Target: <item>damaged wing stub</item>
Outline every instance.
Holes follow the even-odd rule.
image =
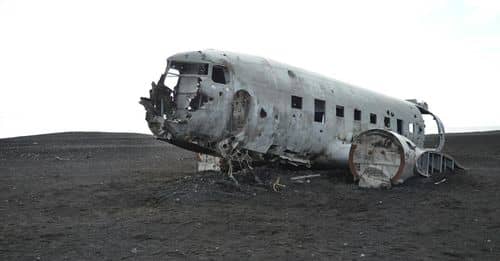
[[[428,177],[433,173],[440,173],[448,170],[452,171],[456,168],[459,169],[463,168],[450,156],[433,149],[427,149],[419,148],[409,139],[397,133],[390,131],[378,129],[374,129],[363,132],[356,137],[352,144],[349,157],[349,165],[351,172],[355,178],[359,180],[359,186],[369,188],[389,188],[393,185],[401,184],[407,179],[417,174]]]
[[[413,167],[415,160],[415,146],[408,142],[408,140],[394,132],[376,129],[364,132],[357,136],[353,142],[350,150],[349,165],[352,173],[356,179],[359,179],[359,186],[375,188],[383,187],[388,188],[393,184],[400,184],[406,179],[413,175]]]

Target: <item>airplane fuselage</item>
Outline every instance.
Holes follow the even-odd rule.
[[[423,147],[425,127],[420,107],[416,103],[396,99],[338,81],[294,67],[263,58],[227,52],[211,51],[197,51],[177,54],[168,58],[168,65],[165,74],[151,91],[151,98],[141,100],[147,110],[147,119],[152,132],[158,138],[188,149],[228,158],[237,153],[245,153],[253,161],[271,161],[279,159],[301,164],[316,166],[346,166],[351,142],[361,132],[372,129],[390,130],[407,138],[419,147]],[[173,79],[172,83],[167,83],[170,75]]]

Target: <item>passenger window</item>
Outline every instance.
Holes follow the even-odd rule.
[[[291,99],[291,107],[294,108],[298,109],[302,109],[302,97],[294,96],[292,94]]]
[[[388,117],[384,117],[384,124],[386,128],[390,128],[391,127],[390,124],[390,118]]]
[[[401,119],[397,119],[397,131],[399,134],[403,134],[403,121]]]
[[[354,120],[357,121],[361,121],[361,111],[357,109],[354,109]]]
[[[377,122],[377,115],[372,113],[370,113],[370,123],[372,124],[376,124]]]
[[[337,105],[336,108],[336,116],[339,117],[344,117],[344,107],[339,105]]]
[[[212,71],[212,80],[216,83],[224,84],[228,83],[229,77],[227,70],[224,66],[216,65],[214,65]]]
[[[314,102],[314,110],[315,112],[314,117],[314,121],[324,123],[325,121],[325,101],[323,100],[315,99]]]
[[[414,133],[414,124],[413,123],[409,123],[408,128],[409,126],[409,133],[412,134]]]

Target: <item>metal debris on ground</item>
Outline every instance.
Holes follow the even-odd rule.
[[[290,180],[295,182],[302,183],[303,183],[305,179],[309,179],[319,177],[321,177],[321,174],[309,174],[311,175],[307,175],[291,177]]]
[[[434,183],[436,185],[443,183],[448,179],[444,178],[443,179],[439,181]]]
[[[278,192],[280,191],[278,190],[282,190],[280,189],[286,187],[286,185],[280,183],[280,179],[279,175],[273,183],[272,182],[272,187],[273,191]]]

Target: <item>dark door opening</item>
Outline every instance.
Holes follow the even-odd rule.
[[[315,99],[314,102],[314,121],[317,122],[325,123],[325,101],[323,100]]]
[[[403,121],[401,119],[397,119],[397,133],[399,134],[403,134]]]

